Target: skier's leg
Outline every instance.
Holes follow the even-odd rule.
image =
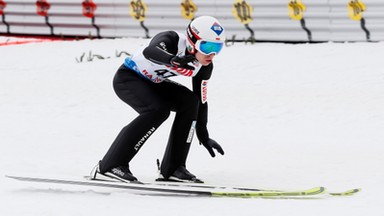
[[[128,164],[147,140],[154,132],[168,117],[170,113],[170,109],[165,101],[158,94],[155,84],[147,81],[134,72],[121,67],[114,78],[114,87],[117,94],[122,100],[128,104],[138,112],[139,116],[126,126],[121,131],[100,163],[100,172],[103,173],[114,167],[121,166],[128,166]]]
[[[173,123],[168,142],[167,146],[161,165],[161,173],[166,180],[169,177],[181,166],[185,166],[186,161],[194,133],[198,110],[199,102],[197,96],[191,91],[188,88],[169,82],[165,84],[167,84],[168,92],[170,88],[173,93],[172,98],[167,98],[172,107],[172,111],[176,112],[175,118]]]

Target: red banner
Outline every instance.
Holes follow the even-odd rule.
[[[50,4],[46,1],[48,0],[37,0],[36,2],[37,10],[37,14],[41,16],[47,16],[48,12],[49,8],[50,10]]]
[[[6,3],[2,0],[0,0],[0,15],[3,15],[4,13],[4,8],[6,7]]]
[[[92,18],[96,15],[94,14],[97,8],[97,5],[91,0],[84,0],[82,3],[83,10],[83,14],[85,17]]]

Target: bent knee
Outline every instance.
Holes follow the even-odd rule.
[[[165,121],[170,115],[171,111],[169,107],[163,106],[159,106],[161,107],[158,107],[150,111],[152,113],[157,117],[155,118],[158,118],[163,121]]]

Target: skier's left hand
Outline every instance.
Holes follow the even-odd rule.
[[[224,152],[222,148],[215,140],[208,138],[209,139],[203,142],[200,142],[200,144],[202,144],[208,151],[212,157],[215,157],[216,156],[214,151],[213,149],[217,150],[221,155],[224,155]]]
[[[171,65],[176,67],[192,70],[196,69],[192,66],[188,64],[196,61],[196,60],[195,56],[191,55],[186,55],[181,57],[177,56],[174,56],[170,61]]]

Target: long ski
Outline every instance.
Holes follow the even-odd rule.
[[[142,184],[158,185],[169,186],[187,187],[196,188],[217,189],[223,189],[221,190],[231,189],[241,191],[262,191],[279,192],[283,192],[284,190],[275,189],[255,188],[249,187],[229,186],[215,185],[211,185],[196,183],[192,183],[172,182],[161,181],[159,182],[146,182]],[[327,191],[323,193],[332,196],[350,196],[355,194],[361,191],[363,189],[359,188],[353,188],[355,189],[350,189],[343,191],[339,192]]]
[[[194,196],[215,197],[240,197],[244,198],[251,197],[303,197],[324,194],[326,190],[324,187],[317,187],[306,190],[288,191],[250,191],[242,190],[242,191],[218,189],[201,188],[195,189],[197,188],[177,187],[156,185],[152,185],[129,183],[110,182],[104,181],[80,180],[68,180],[64,179],[44,178],[29,177],[13,176],[6,176],[6,177],[22,181],[46,183],[68,184],[73,185],[87,186],[91,186],[109,188],[122,189],[136,191],[140,194],[152,195],[150,193],[159,193],[165,195],[169,194],[174,195]]]
[[[234,190],[239,192],[242,191],[248,191],[246,192],[255,191],[259,191],[280,192],[284,192],[285,190],[272,189],[258,188],[248,187],[230,186],[216,185],[212,185],[201,183],[190,183],[171,181],[157,181],[153,182],[138,182],[141,184],[150,185],[154,185],[167,187],[172,186],[170,187],[186,188],[190,188],[217,190]],[[361,188],[353,188],[355,189],[351,189],[339,192],[335,192],[325,191],[324,194],[327,194],[331,196],[350,196],[355,194],[361,191]],[[90,180],[90,176],[84,176],[85,179]],[[109,181],[107,180],[102,180],[98,179],[95,181]],[[94,181],[96,180],[91,180]]]

